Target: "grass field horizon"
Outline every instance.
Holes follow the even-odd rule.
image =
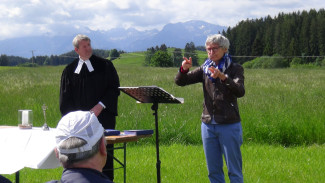
[[[246,95],[238,100],[242,120],[244,141],[243,149],[244,167],[247,182],[308,182],[324,182],[323,172],[325,165],[320,163],[325,161],[325,113],[325,82],[325,68],[309,69],[299,68],[287,69],[245,69],[245,81]],[[144,59],[143,53],[129,53],[113,61],[119,75],[121,86],[148,86],[155,85],[161,87],[176,97],[184,98],[184,104],[161,104],[158,109],[160,142],[162,146],[162,161],[164,165],[177,159],[182,160],[184,153],[194,150],[191,161],[181,163],[179,175],[193,175],[198,174],[196,178],[190,179],[186,182],[197,182],[197,177],[206,180],[206,170],[200,135],[200,117],[202,110],[203,93],[201,83],[180,88],[174,82],[174,77],[179,68],[158,68],[142,66],[139,62]],[[45,66],[33,68],[13,67],[0,67],[0,119],[1,125],[18,125],[17,114],[19,109],[32,109],[34,113],[34,126],[43,126],[43,117],[41,107],[44,103],[48,105],[47,120],[50,127],[54,128],[61,117],[59,110],[59,88],[61,74],[64,66]],[[120,130],[133,129],[154,129],[154,119],[150,104],[137,104],[135,100],[121,92],[119,99],[119,112],[116,129]],[[130,154],[141,157],[141,149],[151,148],[154,153],[154,137],[135,144],[130,143],[128,151],[128,160],[130,164],[128,168],[128,175],[136,182],[143,182],[143,178],[132,171],[139,169],[146,169],[146,164],[155,165],[155,155],[136,165],[130,163],[138,160]],[[173,182],[173,180],[179,180],[176,175],[178,170],[172,170],[163,169],[164,182]],[[155,180],[155,167],[149,169],[153,173],[148,180]],[[179,154],[172,157],[166,156],[178,150]],[[29,174],[37,176],[35,172],[23,169]],[[61,169],[55,169],[58,177],[61,173]],[[198,165],[200,171],[194,171]],[[117,183],[121,181],[119,173]]]

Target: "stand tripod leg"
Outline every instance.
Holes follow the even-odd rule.
[[[151,107],[154,111],[153,115],[155,115],[155,125],[156,141],[156,147],[157,161],[156,165],[157,173],[157,182],[159,183],[161,182],[160,169],[161,162],[159,158],[159,138],[158,121],[158,103],[153,103],[152,107]]]

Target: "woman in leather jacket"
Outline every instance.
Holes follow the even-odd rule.
[[[175,78],[175,83],[180,86],[184,86],[201,82],[203,87],[204,99],[203,106],[201,130],[202,139],[209,175],[208,175],[210,182],[225,182],[223,170],[223,156],[224,156],[228,171],[228,175],[231,183],[236,182],[243,182],[242,165],[242,159],[240,147],[242,144],[242,129],[240,116],[237,102],[237,98],[243,97],[245,93],[244,82],[244,70],[242,66],[233,62],[228,52],[230,43],[227,38],[219,34],[208,36],[205,44],[208,57],[204,64],[190,72],[189,70],[192,66],[192,58],[184,58],[181,67]]]

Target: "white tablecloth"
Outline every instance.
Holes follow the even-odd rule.
[[[46,169],[55,168],[61,165],[60,164],[55,155],[54,149],[56,145],[55,140],[54,134],[55,130],[51,128],[50,131],[44,131],[38,127],[34,127],[31,129],[19,129],[17,126],[12,128],[0,128],[0,174],[11,174],[16,172],[26,167],[37,169]]]

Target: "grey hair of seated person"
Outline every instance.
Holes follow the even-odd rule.
[[[229,38],[227,38],[224,36],[220,34],[215,34],[213,35],[209,35],[206,40],[205,46],[207,46],[209,44],[219,44],[217,45],[223,48],[229,49],[230,43],[228,39]]]
[[[101,141],[104,136],[101,138],[100,138],[92,148],[91,150],[79,153],[65,154],[58,152],[59,161],[61,162],[63,167],[66,168],[72,167],[74,163],[83,161],[87,160],[91,158],[98,152],[99,152]],[[62,143],[59,147],[60,148],[65,149],[69,149],[81,147],[87,143],[86,141],[80,138],[76,137],[70,137]]]
[[[89,37],[85,35],[81,34],[79,34],[76,36],[75,37],[72,42],[74,47],[77,48],[79,48],[79,45],[80,41],[84,40],[87,41],[91,41]]]

